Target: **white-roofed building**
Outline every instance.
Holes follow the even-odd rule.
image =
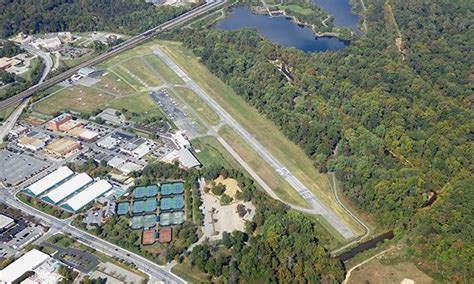
[[[14,282],[24,275],[26,272],[34,270],[46,261],[50,259],[50,256],[38,250],[34,249],[25,254],[21,257],[9,265],[4,269],[0,271],[0,283],[5,283],[9,284]]]
[[[174,134],[172,134],[172,137],[175,143],[181,148],[190,148],[191,146],[190,142],[189,141],[185,136],[183,132],[182,130],[178,131]]]
[[[65,166],[59,168],[31,185],[26,188],[25,192],[36,197],[57,185],[74,174],[72,170]]]
[[[121,165],[118,169],[119,170],[123,173],[127,175],[132,172],[134,171],[138,171],[143,169],[143,166],[135,163],[131,162],[128,161]]]
[[[171,163],[175,163],[173,162],[178,161],[181,167],[184,168],[192,168],[199,167],[202,165],[201,164],[197,159],[191,152],[188,148],[183,148],[179,150],[174,150],[169,153],[162,158],[161,160],[164,162]]]
[[[119,140],[114,138],[110,136],[108,136],[104,138],[96,143],[98,146],[109,150],[115,148],[120,142]]]
[[[127,161],[117,156],[116,156],[111,159],[111,160],[107,162],[107,165],[117,169]]]
[[[132,154],[137,158],[141,158],[150,152],[150,147],[146,144],[148,143],[144,143],[142,144],[132,151]]]
[[[49,192],[42,199],[48,202],[53,204],[57,204],[68,197],[77,192],[93,181],[93,180],[89,175],[85,173],[81,173],[73,177],[67,181]]]
[[[11,218],[2,214],[0,214],[0,232],[9,228],[13,225],[15,224],[15,223],[14,219]]]
[[[199,167],[202,165],[201,164],[197,159],[191,152],[189,149],[185,148],[178,150],[178,158],[181,165],[185,168],[194,168]]]
[[[107,192],[112,189],[112,185],[105,180],[99,180],[88,187],[76,195],[66,201],[62,207],[69,211],[76,212],[84,207],[97,198],[101,196]]]

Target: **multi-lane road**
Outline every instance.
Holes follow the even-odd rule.
[[[140,44],[146,41],[164,31],[177,27],[190,20],[206,13],[213,9],[218,7],[226,2],[226,0],[209,0],[204,4],[167,22],[136,36],[130,38],[126,41],[112,48],[107,52],[74,67],[58,75],[32,87],[27,90],[0,102],[0,110],[4,109],[17,104],[24,99],[29,97],[58,83],[65,80],[84,67],[92,66],[100,63],[111,57]]]
[[[13,191],[7,190],[0,190],[0,200],[5,203],[35,217],[45,225],[49,227],[56,232],[61,232],[69,235],[75,239],[82,242],[95,249],[113,257],[117,257],[131,263],[135,263],[136,267],[149,275],[152,282],[160,280],[169,283],[184,283],[185,281],[162,267],[138,255],[121,248],[109,242],[103,240],[95,236],[82,231],[74,227],[70,223],[71,220],[62,220],[58,219],[31,207],[23,203],[16,198]]]

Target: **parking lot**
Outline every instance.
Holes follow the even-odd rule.
[[[38,159],[25,154],[15,153],[11,151],[7,150],[0,150],[0,172],[1,182],[6,186],[10,186],[15,185],[22,182],[28,178],[40,172],[50,165],[46,162]]]
[[[172,120],[175,125],[180,129],[184,130],[188,136],[193,137],[197,136],[199,132],[198,126],[196,122],[191,119],[186,112],[179,108],[178,104],[174,98],[168,94],[166,90],[161,90],[150,92],[152,97],[168,118]]]

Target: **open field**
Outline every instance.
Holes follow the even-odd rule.
[[[420,270],[411,262],[402,262],[394,264],[386,265],[376,258],[356,269],[352,272],[350,277],[347,282],[348,284],[367,283],[376,283],[399,284],[405,279],[409,279],[413,280],[418,284],[423,284],[434,283],[434,280]]]
[[[220,117],[196,94],[191,89],[179,87],[176,87],[175,90],[187,104],[191,106],[197,113],[198,115],[211,125],[216,125],[220,122]]]
[[[205,66],[199,63],[198,58],[189,50],[185,48],[178,42],[162,41],[157,41],[164,51],[182,68],[211,96],[267,149],[281,162],[304,184],[327,205],[331,208],[355,229],[360,232],[362,231],[359,227],[343,210],[336,202],[330,188],[329,181],[326,175],[320,173],[313,165],[313,161],[307,157],[301,148],[284,136],[275,124],[260,114],[242,98],[235,94],[233,90],[218,78],[209,72]],[[241,145],[235,145],[241,148],[239,154],[249,157],[255,156],[255,153],[251,151],[250,147],[244,147]],[[295,191],[289,187],[279,188],[280,192],[287,191],[286,196],[296,195]],[[233,146],[237,143],[231,141],[227,141]]]
[[[295,5],[277,5],[279,9],[283,10],[287,9],[296,13],[304,15],[309,15],[313,13],[314,12],[310,9],[306,8],[302,8],[301,6]]]
[[[169,83],[174,84],[182,84],[184,83],[180,77],[176,75],[176,73],[171,70],[160,58],[153,54],[147,54],[149,55],[144,55],[143,57],[155,70],[157,72]]]
[[[208,275],[196,269],[191,268],[189,264],[185,263],[181,263],[176,265],[170,271],[178,275],[182,278],[189,283],[204,283],[208,282]]]
[[[141,80],[140,83],[145,84],[151,87],[153,86],[155,87],[159,86],[163,84],[156,74],[155,74],[154,70],[152,70],[143,62],[141,58],[133,58],[120,64],[120,66],[131,73],[139,79],[136,80]]]
[[[48,115],[52,115],[59,112],[71,110],[91,115],[95,110],[103,108],[106,106],[107,102],[114,98],[113,96],[100,91],[96,89],[83,86],[74,86],[59,91],[38,103],[32,108],[37,112]]]
[[[235,159],[226,151],[215,137],[209,136],[195,138],[191,141],[197,158],[204,166],[208,167],[219,166],[223,166],[227,168],[233,168],[238,169],[244,172],[246,172]]]
[[[225,126],[220,129],[219,133],[229,144],[254,170],[277,195],[283,200],[292,204],[304,207],[309,207],[308,203],[298,194],[291,187],[272,167],[261,158],[259,154],[255,151],[234,131],[229,126]]]
[[[138,122],[141,122],[148,118],[155,117],[165,117],[164,115],[147,92],[134,95],[115,99],[109,102],[108,106],[118,110],[126,109],[128,113],[124,113],[126,117]]]
[[[115,93],[119,96],[125,96],[135,92],[135,89],[134,89],[126,82],[120,78],[115,74],[111,72],[108,72],[108,74],[104,76],[101,77],[99,82],[93,85],[96,87],[102,89],[108,90]]]
[[[136,91],[143,91],[144,87],[137,79],[132,77],[128,71],[119,65],[118,65],[114,67],[107,70],[112,73],[119,78],[133,89]]]

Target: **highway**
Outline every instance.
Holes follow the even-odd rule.
[[[12,113],[10,115],[7,119],[0,127],[0,143],[4,141],[3,140],[13,128],[16,122],[22,113],[24,109],[28,104],[29,99],[27,99]]]
[[[164,61],[186,84],[192,90],[208,104],[210,108],[216,112],[220,116],[222,120],[241,136],[274,170],[294,188],[296,192],[302,196],[311,205],[311,209],[304,209],[299,210],[307,213],[320,215],[328,221],[344,238],[349,239],[356,237],[355,233],[350,226],[343,221],[333,210],[329,208],[316,196],[281,163],[242,126],[224,109],[196,83],[167,55],[161,49],[157,48],[153,52]],[[260,179],[255,180],[273,197],[275,196],[274,192]],[[224,140],[218,139],[224,147],[228,148]]]
[[[43,59],[44,66],[45,66],[42,72],[41,76],[38,81],[37,84],[42,84],[51,70],[53,65],[53,62],[49,54],[28,44],[24,44],[26,45],[21,45],[22,48],[35,55]]]
[[[32,87],[27,90],[0,102],[0,110],[10,107],[35,94],[38,92],[49,88],[60,82],[65,80],[84,67],[92,66],[100,63],[111,57],[140,44],[164,31],[178,26],[194,18],[204,14],[213,9],[224,4],[227,0],[211,0],[200,6],[173,19],[156,27],[144,32],[144,33],[132,37],[120,44],[111,48],[109,51],[76,66],[58,75]]]
[[[91,247],[112,257],[117,257],[134,264],[141,270],[150,275],[152,283],[159,280],[164,281],[167,283],[185,283],[185,281],[162,267],[140,256],[119,247],[111,243],[94,236],[74,227],[70,224],[71,220],[61,220],[42,212],[27,205],[18,200],[15,195],[15,191],[8,190],[0,190],[0,200],[8,205],[21,210],[27,214],[32,215],[44,224],[52,229],[52,231],[65,233]]]

